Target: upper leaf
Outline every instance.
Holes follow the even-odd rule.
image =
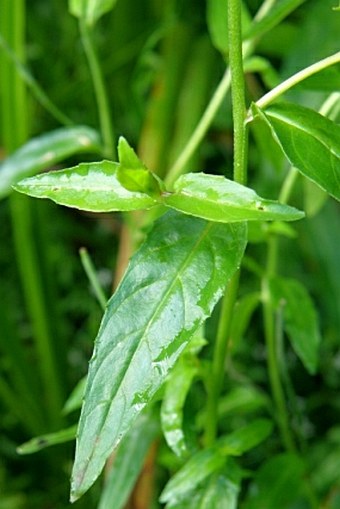
[[[138,157],[132,148],[124,138],[120,137],[118,145],[119,165],[117,169],[117,177],[121,184],[128,190],[133,191],[142,192],[154,197],[159,197],[161,193],[161,188],[162,184],[160,179],[146,167]]]
[[[23,180],[13,187],[18,191],[39,198],[48,198],[59,204],[83,210],[94,212],[127,211],[149,208],[157,204],[157,200],[145,193],[130,191],[121,185],[117,177],[118,163],[107,161],[92,163],[83,163],[78,166],[64,170],[45,173]]]
[[[292,104],[281,103],[274,106],[269,107],[263,111],[256,107],[256,109],[270,126],[274,136],[291,164],[297,168],[301,173],[325,190],[336,199],[340,200],[340,127],[329,119],[310,109]]]
[[[274,306],[282,310],[283,318],[283,325],[295,351],[307,370],[313,375],[317,370],[319,345],[321,340],[316,312],[312,301],[305,288],[297,281],[290,279],[275,277],[270,282],[270,288],[271,296]]]
[[[66,127],[55,130],[32,139],[12,154],[0,164],[0,197],[6,196],[11,190],[12,185],[24,178],[38,173],[42,170],[51,166],[71,155],[82,152],[100,152],[100,140],[97,132],[90,128],[85,126],[77,126],[75,127]]]
[[[163,383],[167,375],[195,331],[211,312],[222,293],[226,282],[238,268],[246,245],[246,225],[242,223],[231,225],[216,224],[170,212],[157,220],[147,240],[133,257],[121,284],[109,302],[99,331],[90,365],[85,398],[80,420],[72,484],[72,500],[77,499],[91,486],[100,473],[107,458],[138,415]]]
[[[227,179],[222,176],[210,175],[202,173],[190,173],[180,177],[174,184],[174,193],[164,193],[163,200],[164,204],[179,211],[209,220],[221,222],[231,222],[251,220],[284,220],[288,221],[302,218],[304,213],[290,206],[281,204],[275,201],[264,199],[258,196],[255,191],[233,181]]]
[[[69,0],[69,9],[71,13],[75,16],[79,18],[83,18],[87,25],[94,25],[99,18],[107,12],[111,10],[115,5],[117,0]]]

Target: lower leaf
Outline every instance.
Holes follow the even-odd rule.
[[[128,430],[132,423],[163,383],[167,375],[195,331],[211,313],[227,282],[240,265],[246,244],[246,224],[242,222],[233,224],[217,224],[186,216],[176,212],[170,212],[158,220],[146,241],[132,259],[121,284],[109,302],[95,344],[94,353],[90,364],[84,403],[80,419],[72,480],[71,501],[76,500],[90,487],[99,475],[108,457]]]

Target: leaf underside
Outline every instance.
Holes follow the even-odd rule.
[[[101,472],[107,458],[129,428],[131,424],[163,383],[167,375],[195,331],[211,313],[214,306],[222,294],[226,282],[239,267],[246,244],[246,223],[228,225],[211,223],[171,211],[157,221],[147,240],[133,257],[122,282],[108,304],[95,344],[79,426],[75,460],[72,479],[71,500],[76,500],[91,486]]]

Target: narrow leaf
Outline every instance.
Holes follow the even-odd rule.
[[[144,460],[153,441],[156,437],[159,429],[158,419],[156,419],[153,412],[141,414],[130,431],[124,438],[119,446],[108,476],[106,480],[99,504],[98,509],[105,509],[109,508],[122,509],[125,505],[143,466]]]
[[[84,378],[81,378],[75,387],[66,401],[63,408],[63,414],[66,415],[72,412],[81,408],[82,403],[84,395],[86,382],[86,376],[82,377]]]
[[[294,166],[305,176],[314,182],[336,199],[340,200],[340,127],[332,121],[316,112],[304,107],[286,103],[281,103],[263,110],[256,109],[269,125],[277,141],[290,162]]]
[[[239,266],[246,245],[246,226],[243,222],[236,225],[222,225],[210,223],[171,212],[158,220],[146,241],[132,259],[118,290],[110,300],[99,331],[90,365],[85,398],[80,420],[72,484],[72,500],[79,498],[93,483],[100,473],[107,458],[130,427],[135,418],[148,403],[164,381],[167,375],[195,331],[211,312],[222,293],[226,282]]]
[[[160,497],[160,502],[165,503],[175,501],[182,498],[188,493],[194,491],[197,486],[209,476],[213,473],[221,469],[225,463],[226,459],[215,446],[198,452],[172,477],[165,487]]]
[[[297,9],[300,5],[307,0],[278,0],[265,16],[258,21],[254,21],[245,31],[243,35],[243,39],[250,39],[261,36],[276,26],[292,12]]]
[[[70,13],[79,18],[83,18],[88,25],[94,25],[98,19],[113,8],[118,0],[69,0],[69,7]]]
[[[23,178],[34,175],[74,154],[82,152],[100,152],[100,141],[97,132],[90,128],[83,126],[61,128],[56,130],[32,139],[12,154],[0,164],[0,198],[6,196],[11,190],[11,186]]]
[[[39,198],[48,198],[59,204],[83,210],[94,212],[127,211],[149,208],[157,204],[156,200],[145,193],[129,191],[121,185],[117,177],[118,164],[110,161],[103,161],[94,163],[83,163],[75,167],[64,170],[50,172],[26,179],[13,186],[15,190]]]
[[[321,340],[320,335],[317,316],[313,303],[305,288],[297,281],[291,279],[279,278],[278,277],[271,280],[270,285],[271,298],[275,307],[283,312],[283,316],[284,328],[296,353],[310,374],[314,374],[317,370],[319,345]]]
[[[179,457],[184,456],[188,451],[183,428],[183,409],[186,397],[192,383],[193,379],[197,373],[198,369],[198,364],[193,357],[183,356],[172,371],[167,381],[161,409],[161,418],[162,428],[167,444],[174,452]]]
[[[165,193],[163,199],[164,204],[182,212],[209,220],[228,223],[229,222],[256,220],[270,221],[275,220],[283,220],[290,221],[302,218],[304,213],[292,207],[259,197],[254,190],[220,176],[201,173],[182,175],[174,184],[174,193]]]
[[[36,437],[21,445],[17,449],[18,454],[29,454],[37,452],[47,447],[63,443],[74,440],[76,436],[76,433],[77,425],[52,433]]]
[[[217,444],[223,454],[227,455],[238,456],[253,448],[263,441],[271,434],[273,426],[272,422],[266,419],[257,419],[248,425],[241,428],[218,440]]]

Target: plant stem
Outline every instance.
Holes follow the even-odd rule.
[[[271,387],[274,400],[278,414],[278,422],[283,442],[287,450],[294,451],[296,450],[292,434],[290,430],[288,414],[286,406],[284,393],[281,382],[276,348],[275,325],[275,319],[270,300],[269,282],[271,278],[275,276],[277,271],[277,267],[279,240],[277,236],[269,238],[268,245],[268,250],[266,272],[265,276],[262,281],[262,292],[264,321],[268,360],[268,369]],[[279,201],[282,203],[287,203],[299,173],[296,168],[291,167],[284,181],[279,194]],[[338,99],[338,94],[331,94],[320,108],[320,113],[325,114],[329,113]]]
[[[229,59],[231,71],[231,86],[232,106],[234,130],[234,180],[241,184],[246,184],[246,171],[247,155],[246,128],[245,119],[246,115],[245,94],[245,87],[243,66],[242,49],[241,12],[241,4],[239,0],[228,0],[228,26],[229,48]]]
[[[264,327],[267,351],[267,355],[268,373],[273,397],[277,412],[277,420],[283,442],[287,450],[293,452],[295,451],[295,446],[290,428],[288,414],[286,406],[285,399],[280,377],[280,372],[278,362],[278,354],[276,346],[275,325],[275,320],[270,298],[269,282],[274,273],[276,263],[278,246],[275,238],[270,238],[268,242],[268,248],[267,269],[266,274],[262,281],[262,295],[263,307]]]
[[[223,299],[221,309],[213,355],[211,377],[207,405],[207,417],[204,440],[207,447],[212,445],[217,435],[218,409],[218,402],[222,387],[224,375],[225,361],[228,348],[232,317],[233,310],[237,295],[239,282],[239,272],[238,270],[227,286],[227,290]]]
[[[105,311],[107,299],[100,285],[96,272],[95,268],[89,255],[87,250],[83,246],[79,251],[82,264],[96,297],[103,311]]]
[[[109,102],[103,76],[93,42],[91,36],[90,30],[82,18],[80,21],[80,31],[83,45],[92,78],[97,104],[100,124],[100,128],[104,146],[103,147],[103,156],[112,159],[117,159],[115,135],[110,113]]]
[[[247,179],[247,135],[245,124],[246,109],[245,104],[245,88],[242,57],[241,0],[228,0],[228,24],[229,52],[231,79],[231,88],[234,128],[234,180],[239,183],[244,184]],[[205,433],[205,442],[208,447],[213,443],[217,434],[218,404],[223,382],[225,362],[231,327],[234,306],[236,301],[239,284],[240,271],[238,270],[233,276],[227,285],[226,291],[223,298],[212,362],[212,373],[207,405],[207,417]]]
[[[47,412],[47,418],[51,426],[58,426],[63,397],[62,384],[57,367],[46,304],[44,297],[44,286],[40,276],[38,256],[33,234],[34,230],[32,216],[32,211],[29,199],[20,195],[14,194],[10,199],[10,203],[16,261],[18,266],[26,305],[32,328],[32,335],[39,365],[38,371],[41,375],[41,379]],[[9,153],[25,142],[28,135],[28,122],[26,92],[25,87],[10,62],[4,62],[2,68],[2,100],[4,145]],[[1,19],[1,30],[7,43],[12,47],[18,58],[23,58],[25,45],[24,41],[25,9],[25,2],[21,0],[2,0],[1,11],[4,15]]]
[[[255,103],[258,107],[263,108],[267,106],[290,89],[295,86],[302,81],[328,67],[340,62],[340,52],[338,52],[309,66],[300,71],[281,83],[276,87],[263,96]],[[252,113],[248,112],[247,122],[250,122],[253,118]]]
[[[20,76],[37,100],[57,121],[66,126],[74,125],[74,122],[61,111],[56,104],[53,103],[26,67],[16,56],[12,49],[8,45],[0,33],[0,46],[8,58],[12,62]]]
[[[198,124],[184,149],[168,172],[166,179],[166,183],[169,185],[173,184],[178,177],[182,174],[182,170],[185,166],[197,148],[204,137],[222,102],[229,89],[231,82],[231,76],[229,68],[227,68],[220,83],[219,84]]]

